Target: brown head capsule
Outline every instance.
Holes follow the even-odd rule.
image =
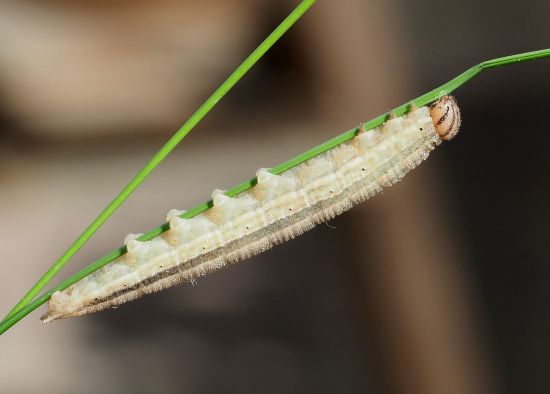
[[[450,96],[445,96],[430,106],[430,114],[438,134],[444,140],[451,140],[458,132],[460,127],[461,119],[460,111],[454,97]]]

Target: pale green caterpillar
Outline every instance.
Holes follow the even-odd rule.
[[[429,107],[415,108],[407,115],[391,119],[379,128],[360,133],[352,140],[342,144],[279,175],[275,175],[262,168],[257,173],[258,185],[232,199],[218,190],[213,192],[213,207],[202,214],[189,219],[179,217],[182,211],[172,210],[168,214],[170,229],[161,235],[146,242],[137,241],[133,235],[126,237],[127,253],[62,292],[54,293],[49,302],[49,310],[42,320],[46,322],[103,310],[197,277],[257,254],[285,241],[293,238],[312,228],[316,224],[329,220],[395,183],[426,158],[434,147],[456,135],[460,125],[460,112],[454,99],[448,95]]]

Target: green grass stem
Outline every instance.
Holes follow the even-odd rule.
[[[471,68],[439,87],[427,93],[365,123],[315,147],[269,170],[275,174],[279,174],[296,166],[353,138],[358,132],[361,125],[364,130],[374,129],[384,123],[390,115],[401,116],[408,112],[413,106],[420,107],[428,104],[452,92],[470,80],[484,70],[543,58],[550,57],[550,49],[536,51],[513,55],[485,61]],[[46,302],[55,291],[61,291],[65,289],[127,252],[126,247],[120,247],[81,270],[45,293],[29,304],[19,303],[22,307],[11,314],[0,324],[0,335],[38,307]],[[225,193],[229,196],[235,196],[249,189],[258,181],[254,178],[237,185]],[[180,216],[184,218],[190,218],[212,207],[212,200],[195,207]],[[147,241],[169,229],[166,223],[140,236],[139,241]],[[303,7],[302,14],[313,2],[302,2],[299,7]]]
[[[196,111],[135,176],[76,240],[25,295],[9,313],[3,321],[12,316],[24,306],[28,305],[36,296],[55,276],[67,263],[72,257],[105,222],[126,200],[133,192],[146,178],[168,155],[182,140],[210,111],[229,91],[258,61],[302,16],[317,0],[303,0],[291,13],[244,61]]]

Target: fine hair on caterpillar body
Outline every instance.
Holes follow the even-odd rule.
[[[168,214],[169,230],[153,239],[143,242],[130,235],[125,241],[128,252],[65,290],[52,294],[47,314],[42,318],[44,322],[103,310],[183,282],[189,281],[230,264],[250,257],[297,236],[319,224],[327,221],[401,180],[405,174],[426,159],[431,151],[444,140],[450,139],[458,132],[460,114],[454,98],[446,96],[429,107],[414,108],[407,115],[391,118],[380,127],[359,133],[353,138],[277,176],[264,168],[257,171],[257,185],[235,197],[229,197],[219,190],[214,191],[212,208],[189,219],[181,218],[183,211],[171,210]]]

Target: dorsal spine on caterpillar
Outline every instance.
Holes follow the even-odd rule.
[[[451,139],[459,129],[460,114],[454,99],[447,96],[430,107],[416,108],[407,115],[389,120],[382,127],[358,134],[353,140],[342,144],[277,176],[262,168],[257,173],[258,185],[232,199],[218,190],[213,192],[213,207],[205,212],[190,219],[180,218],[183,211],[171,210],[167,216],[170,227],[168,231],[146,242],[137,241],[132,234],[125,240],[128,252],[64,291],[54,293],[50,299],[48,313],[42,318],[44,322],[99,311],[197,277],[261,252],[311,229],[316,224],[328,220],[395,183],[427,157],[432,149],[444,139]]]

